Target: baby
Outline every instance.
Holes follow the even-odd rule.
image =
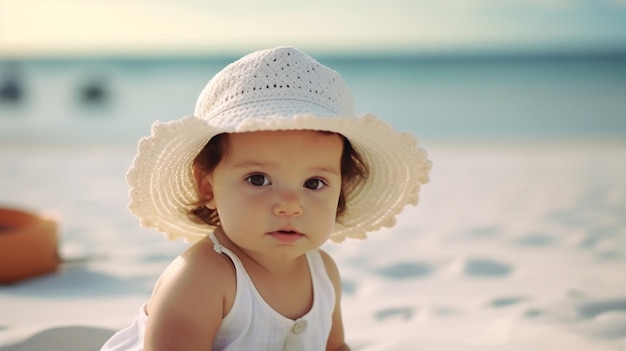
[[[373,115],[356,116],[350,91],[339,74],[293,47],[281,47],[250,54],[229,65],[211,79],[198,98],[194,115],[166,123],[154,123],[151,136],[140,140],[137,155],[127,177],[131,195],[130,211],[139,217],[143,226],[155,228],[171,239],[183,238],[193,244],[167,267],[156,284],[149,302],[142,306],[133,324],[112,336],[100,350],[347,350],[340,307],[341,282],[336,263],[320,247],[328,240],[339,242],[347,238],[365,238],[366,233],[395,225],[395,217],[408,204],[417,204],[420,185],[427,182],[431,164],[413,136],[396,131]]]

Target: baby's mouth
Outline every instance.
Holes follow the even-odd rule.
[[[281,229],[283,230],[278,230],[270,233],[270,237],[271,236],[278,241],[282,243],[292,243],[298,240],[304,236],[303,234],[297,231],[289,229]]]

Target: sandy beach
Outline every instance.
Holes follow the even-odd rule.
[[[528,142],[471,144],[433,143],[425,145],[434,164],[430,183],[422,188],[419,207],[406,207],[395,228],[370,234],[368,239],[323,246],[335,258],[342,274],[344,322],[349,345],[355,350],[369,351],[382,350],[626,350],[626,149],[624,142]],[[187,246],[181,242],[169,242],[154,231],[142,229],[125,208],[128,200],[124,174],[134,154],[134,147],[99,148],[44,148],[3,145],[0,149],[0,205],[42,211],[59,221],[59,252],[65,261],[57,273],[9,285],[0,285],[0,351],[96,350],[114,331],[130,324],[164,266]]]

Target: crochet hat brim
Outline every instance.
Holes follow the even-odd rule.
[[[198,200],[192,166],[194,158],[212,137],[218,134],[276,130],[314,130],[336,132],[346,137],[360,154],[369,170],[368,180],[358,185],[346,195],[346,211],[338,220],[330,236],[331,241],[340,242],[347,238],[366,238],[366,233],[395,225],[395,218],[407,204],[417,205],[420,185],[428,182],[428,175],[431,165],[424,150],[420,148],[415,137],[407,133],[394,131],[390,125],[373,115],[351,117],[323,116],[323,109],[312,114],[271,115],[260,118],[250,118],[226,125],[216,125],[198,117],[191,116],[165,123],[157,122],[153,125],[151,135],[140,140],[137,154],[127,175],[127,179],[130,189],[130,211],[140,218],[142,226],[154,228],[163,233],[170,239],[182,238],[187,241],[194,242],[206,236],[214,227],[191,220],[188,213],[194,207]]]

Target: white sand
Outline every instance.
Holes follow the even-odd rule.
[[[371,234],[369,239],[324,247],[336,258],[344,281],[344,317],[349,344],[356,350],[626,350],[626,144],[608,143],[551,144],[529,143],[513,145],[427,145],[434,164],[431,183],[423,188],[419,207],[409,207],[400,217],[396,228]],[[137,228],[137,221],[125,211],[126,191],[123,175],[134,152],[131,148],[105,151],[67,149],[47,151],[3,146],[0,150],[0,203],[33,208],[48,208],[57,212],[61,226],[60,253],[70,261],[56,274],[0,288],[0,351],[96,350],[111,333],[131,322],[141,304],[145,301],[158,274],[185,245],[179,242],[168,242],[154,232]]]

